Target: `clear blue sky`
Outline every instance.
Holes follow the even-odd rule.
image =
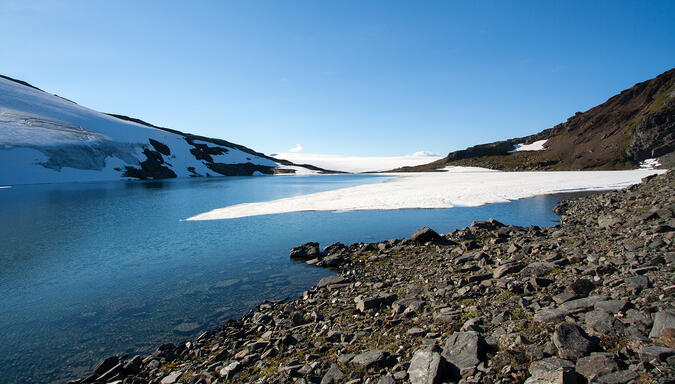
[[[357,155],[401,155],[423,150],[444,154],[470,145],[534,133],[565,120],[576,111],[585,111],[621,90],[675,67],[675,1],[356,1],[78,1],[0,0],[0,73],[18,78],[97,110],[125,114],[179,130],[230,140],[267,153],[284,151],[300,143],[306,152]]]

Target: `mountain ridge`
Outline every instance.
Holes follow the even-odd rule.
[[[48,93],[24,81],[0,75],[0,166],[0,185],[51,182],[90,181],[129,179],[158,179],[182,177],[221,176],[245,176],[261,174],[302,173],[332,173],[334,172],[310,165],[295,164],[286,160],[273,158],[244,146],[221,139],[211,138],[156,126],[139,119],[117,114],[106,114],[86,108],[68,99]]]
[[[421,166],[397,168],[387,172],[406,172],[437,171],[448,166],[478,166],[492,169],[513,171],[526,170],[596,170],[628,169],[638,167],[642,161],[658,157],[664,167],[672,167],[675,163],[675,68],[612,96],[607,101],[584,112],[578,112],[562,123],[532,135],[477,145],[449,153],[445,158]],[[518,144],[529,144],[546,139],[544,151],[515,151]]]

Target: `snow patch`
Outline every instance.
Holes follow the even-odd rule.
[[[264,202],[240,204],[214,210],[191,217],[186,220],[206,220],[229,219],[251,216],[303,211],[341,211],[411,209],[418,208],[428,209],[451,208],[455,206],[478,206],[490,203],[506,202],[538,195],[578,191],[620,189],[640,182],[642,178],[652,174],[666,172],[649,170],[609,171],[531,172],[507,172],[491,171],[478,168],[450,167],[447,172],[437,173],[397,174],[399,177],[381,183],[371,184]]]
[[[661,166],[661,163],[655,158],[650,158],[652,159],[647,159],[641,162],[640,164],[640,168],[647,169],[654,169],[657,167]]]
[[[518,144],[514,145],[514,149],[511,151],[508,152],[510,153],[518,152],[521,151],[538,151],[545,150],[544,145],[547,141],[548,140],[540,140],[534,142],[530,144]]]
[[[324,169],[352,173],[385,171],[405,166],[412,166],[426,164],[440,159],[443,157],[430,155],[426,152],[416,152],[415,154],[395,157],[362,157],[335,155],[300,153],[280,153],[273,157],[281,159],[285,159],[298,164],[311,164]]]

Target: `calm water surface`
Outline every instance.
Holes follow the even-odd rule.
[[[111,354],[148,352],[167,341],[177,342],[243,314],[262,300],[296,296],[331,272],[289,261],[288,248],[307,241],[319,241],[324,246],[337,241],[347,243],[405,237],[421,226],[429,226],[440,232],[447,232],[470,224],[473,220],[493,217],[510,224],[548,226],[557,218],[551,211],[558,201],[573,195],[546,196],[474,208],[351,212],[305,212],[216,221],[190,222],[180,220],[205,211],[243,202],[263,201],[380,181],[384,176],[349,175],[196,179],[147,182],[124,182],[32,185],[0,190],[0,359],[0,375],[3,382],[31,383],[58,382],[87,375],[96,361]]]

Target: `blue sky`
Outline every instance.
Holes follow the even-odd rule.
[[[675,1],[330,1],[48,1],[0,0],[0,74],[13,76],[97,110],[125,114],[175,129],[230,140],[267,153],[282,152],[300,143],[306,152],[354,155],[402,155],[424,150],[443,154],[475,144],[535,133],[600,103],[621,90],[675,67]]]

